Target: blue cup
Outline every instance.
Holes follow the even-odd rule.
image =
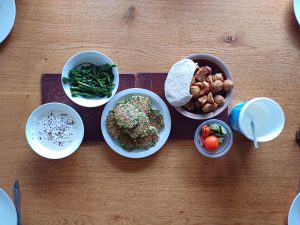
[[[279,104],[273,100],[268,98],[255,98],[249,101],[239,103],[232,108],[229,114],[229,123],[232,128],[236,131],[242,134],[248,138],[248,139],[253,140],[251,125],[251,121],[253,121],[255,125],[257,140],[259,142],[264,142],[269,141],[277,137],[281,132],[283,130],[285,119],[283,111]]]

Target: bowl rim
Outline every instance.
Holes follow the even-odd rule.
[[[300,202],[300,193],[298,193],[294,198],[291,205],[289,209],[288,218],[288,224],[290,225],[294,225],[296,224],[291,224],[292,221],[290,221],[291,219],[292,211],[296,204],[298,204],[295,202]]]
[[[297,0],[293,0],[293,8],[294,14],[296,18],[298,25],[300,25],[300,2]]]
[[[197,150],[204,156],[208,158],[218,158],[223,156],[229,152],[233,144],[233,133],[231,129],[228,124],[221,120],[217,119],[209,119],[211,120],[207,120],[198,125],[198,126],[196,129],[194,136],[194,143]],[[228,133],[227,136],[230,139],[228,143],[229,143],[226,149],[218,154],[214,155],[212,155],[208,154],[200,149],[204,148],[199,144],[198,137],[200,133],[201,128],[205,125],[211,123],[217,123],[224,127]]]
[[[12,30],[15,23],[16,17],[16,5],[15,0],[11,0],[9,1],[5,1],[7,2],[3,3],[4,7],[4,18],[6,18],[6,20],[4,21],[0,21],[1,28],[0,35],[0,44],[5,41],[6,38],[8,37]]]
[[[83,140],[84,136],[84,124],[81,117],[77,111],[70,106],[63,103],[55,102],[50,102],[41,105],[34,109],[30,114],[26,122],[25,129],[25,133],[26,139],[28,144],[34,152],[40,156],[41,156],[48,159],[62,159],[67,157],[71,155],[78,150]],[[32,143],[30,139],[30,123],[34,118],[34,117],[37,113],[39,114],[44,112],[42,111],[50,107],[55,107],[57,111],[58,110],[67,111],[72,113],[76,118],[75,118],[78,123],[79,121],[79,128],[78,132],[79,134],[79,138],[77,142],[69,151],[65,150],[62,150],[58,151],[62,154],[58,154],[48,155],[46,151],[45,153],[40,149],[35,147]],[[50,153],[53,150],[49,150]],[[63,155],[62,152],[66,152]]]
[[[198,114],[190,112],[186,110],[179,106],[180,107],[175,107],[176,110],[183,115],[189,118],[198,120],[202,120],[211,119],[222,113],[228,106],[232,99],[233,95],[233,88],[226,97],[226,101],[224,105],[213,112],[202,114]],[[227,65],[219,58],[213,55],[208,54],[204,53],[198,53],[187,56],[186,58],[192,60],[192,61],[196,60],[203,59],[210,61],[216,64],[224,71],[226,78],[232,80],[233,82],[233,77]]]
[[[115,68],[115,72],[113,72],[115,77],[113,82],[115,85],[114,89],[112,90],[112,94],[108,99],[107,97],[94,99],[90,99],[82,97],[73,97],[68,94],[66,89],[68,85],[63,83],[63,77],[67,77],[70,70],[66,72],[67,68],[66,70],[67,65],[71,63],[73,59],[82,55],[90,56],[101,59],[102,58],[106,59],[111,64],[115,64],[113,60],[109,57],[103,53],[98,51],[92,50],[84,50],[86,51],[81,51],[74,54],[66,61],[63,67],[61,74],[61,84],[64,91],[67,96],[70,100],[78,105],[85,107],[93,108],[94,107],[98,107],[104,105],[109,101],[110,101],[112,97],[116,94],[119,87],[119,72],[117,66]],[[77,101],[76,98],[86,99],[86,102],[93,102],[93,104],[87,104],[80,102]]]

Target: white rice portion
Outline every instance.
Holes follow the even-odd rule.
[[[167,100],[171,105],[176,106],[182,106],[189,102],[191,100],[192,96],[190,93],[190,84],[194,73],[196,69],[196,65],[195,64],[192,60],[188,59],[182,59],[173,65],[170,70],[168,74],[167,78],[165,82],[165,96]]]

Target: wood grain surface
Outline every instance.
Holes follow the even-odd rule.
[[[21,210],[24,225],[162,225],[286,225],[289,207],[295,195],[300,176],[300,149],[294,141],[294,135],[300,124],[300,78],[300,30],[294,18],[291,0],[243,0],[239,1],[225,0],[164,0],[142,1],[111,0],[65,1],[16,0],[17,10],[16,22],[11,34],[0,46],[0,184],[12,197],[13,179],[19,179],[21,192]],[[112,152],[105,143],[83,144],[76,153],[67,159],[54,161],[43,159],[30,150],[25,138],[24,130],[27,117],[41,103],[40,88],[40,77],[42,73],[60,73],[67,59],[78,51],[90,49],[100,51],[111,57],[118,64],[120,73],[153,72],[165,72],[178,60],[193,53],[211,53],[223,59],[230,69],[234,77],[235,87],[234,96],[230,107],[241,101],[262,96],[273,98],[284,108],[286,119],[285,128],[280,136],[273,141],[261,144],[260,151],[255,151],[251,142],[235,132],[233,148],[225,157],[218,159],[207,159],[197,152],[192,141],[169,141],[161,151],[149,158],[137,160],[126,159]]]

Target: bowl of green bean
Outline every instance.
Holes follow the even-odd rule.
[[[111,59],[107,56],[102,53],[95,51],[82,51],[72,56],[65,64],[63,68],[61,79],[62,86],[67,96],[74,102],[79,105],[86,107],[97,107],[103,105],[109,101],[115,94],[118,88],[119,82],[119,75],[117,67]]]

